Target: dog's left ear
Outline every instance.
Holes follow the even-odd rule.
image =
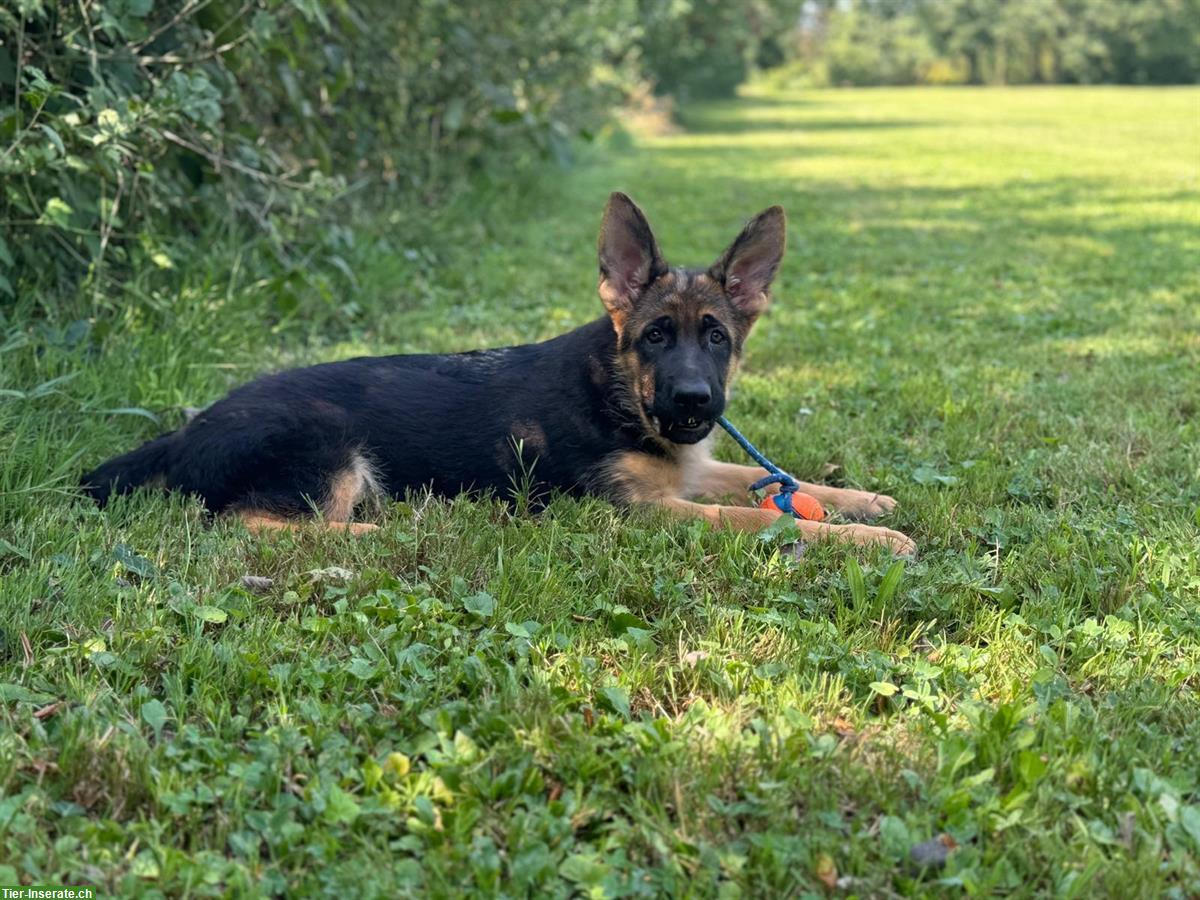
[[[735,240],[709,269],[709,275],[721,284],[737,309],[749,316],[756,317],[767,306],[769,289],[783,256],[786,239],[786,218],[782,206],[773,206],[749,221]]]

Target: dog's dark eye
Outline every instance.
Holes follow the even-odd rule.
[[[722,331],[718,329],[714,329],[710,332],[709,339],[712,344],[722,344],[726,339],[726,337]]]
[[[662,330],[656,327],[648,328],[643,337],[647,342],[655,344],[663,342],[665,336]]]

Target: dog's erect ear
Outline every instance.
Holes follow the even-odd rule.
[[[625,318],[633,308],[646,287],[667,270],[651,229],[644,215],[628,196],[615,191],[610,196],[603,215],[598,242],[600,276],[599,294],[619,332]]]
[[[750,316],[757,316],[766,306],[770,286],[783,256],[786,238],[786,219],[782,206],[773,206],[749,221],[735,240],[710,268],[709,275],[722,284],[727,294],[739,310]]]

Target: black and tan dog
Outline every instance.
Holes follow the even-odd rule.
[[[356,359],[267,375],[232,392],[174,433],[161,436],[83,476],[83,487],[102,505],[113,495],[150,483],[199,496],[211,512],[236,511],[254,529],[291,527],[301,515],[317,513],[326,525],[358,532],[374,526],[351,522],[356,506],[373,495],[400,496],[427,488],[443,496],[476,489],[506,495],[522,479],[535,490],[598,495],[618,503],[658,505],[681,517],[701,517],[719,526],[759,530],[781,514],[750,505],[746,486],[765,474],[761,469],[711,460],[706,441],[725,405],[728,385],[751,327],[768,302],[769,289],[785,248],[785,216],[778,206],[755,217],[710,268],[699,270],[668,267],[642,211],[624,194],[614,193],[604,213],[599,240],[600,294],[608,315],[559,337],[537,344],[448,355],[414,355]],[[804,483],[801,489],[853,520],[871,519],[894,508],[891,497]],[[897,531],[863,525],[796,522],[804,536],[885,544],[897,553],[913,552],[913,541]],[[739,506],[698,502],[699,498],[728,501]]]

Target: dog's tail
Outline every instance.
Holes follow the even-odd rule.
[[[169,453],[177,434],[173,432],[148,441],[133,451],[114,458],[82,476],[80,484],[81,489],[93,498],[103,508],[114,494],[126,494],[166,473]]]

